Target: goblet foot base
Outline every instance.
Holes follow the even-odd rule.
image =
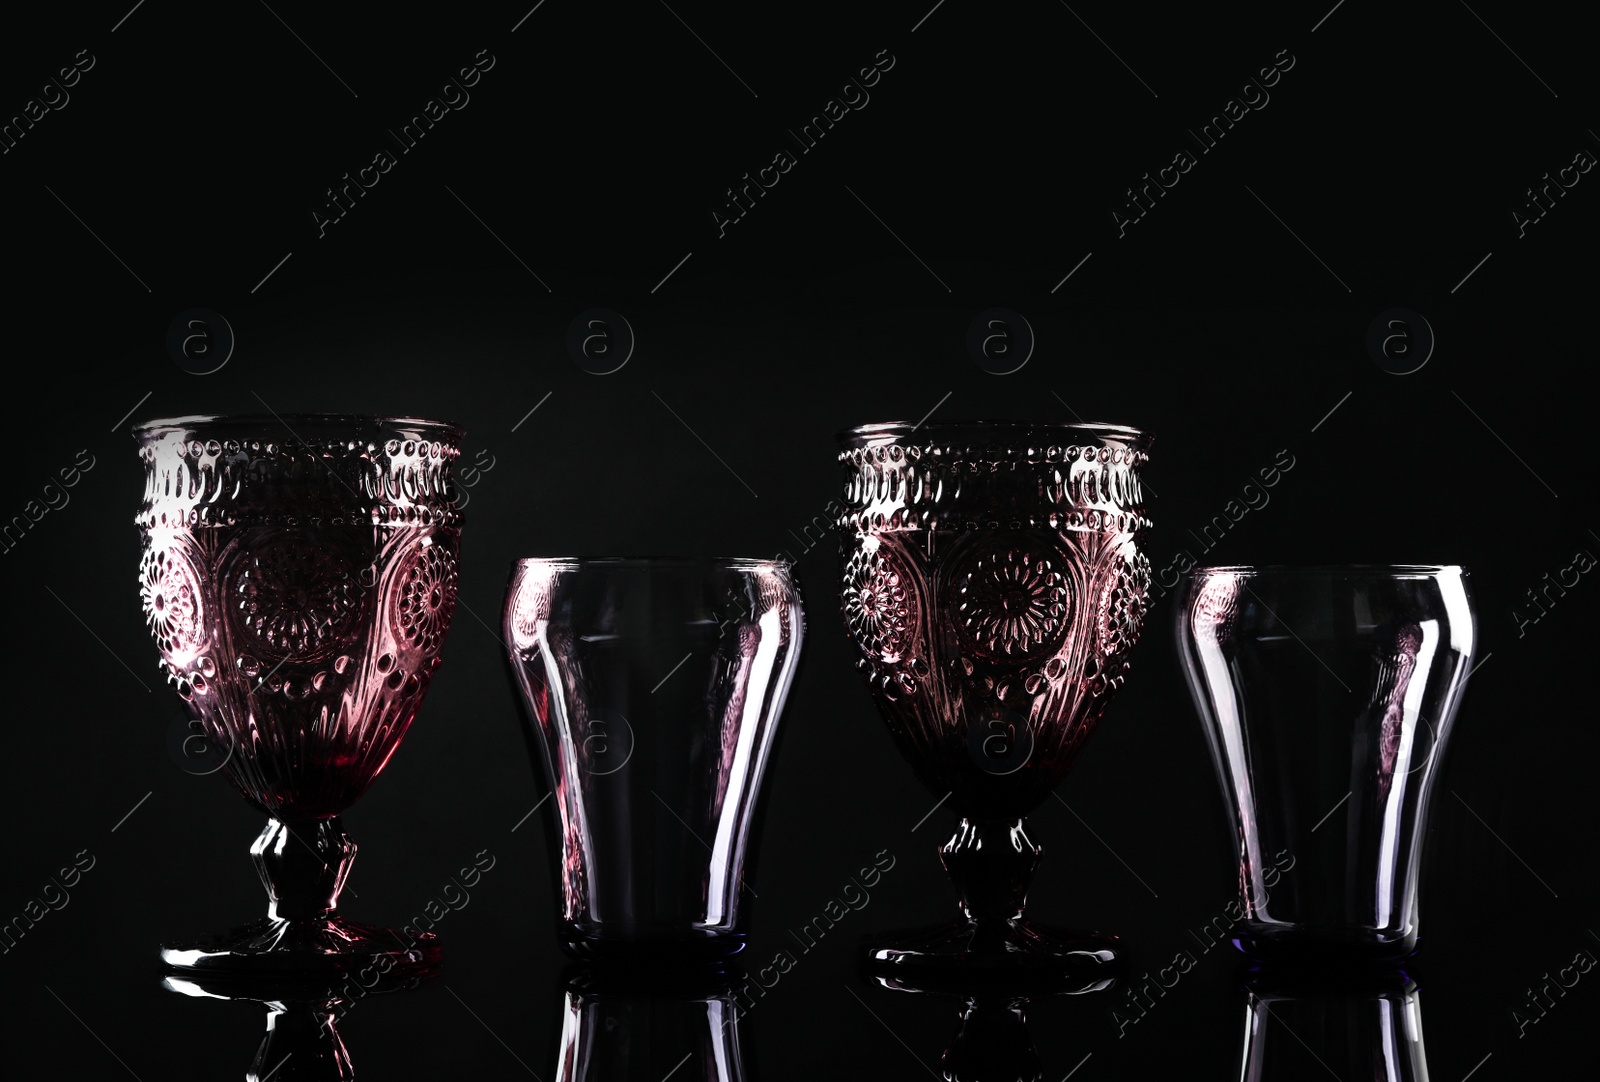
[[[869,961],[865,966],[868,982],[895,991],[929,995],[950,995],[966,998],[1023,1003],[1059,996],[1097,993],[1113,987],[1120,967],[1113,963],[1104,973],[1083,969],[1040,971],[1034,979],[1001,972],[964,971],[951,967],[930,967],[907,971],[898,969],[890,971]]]
[[[897,972],[939,974],[967,973],[984,976],[1049,977],[1065,973],[1109,972],[1123,959],[1118,938],[1096,932],[1072,931],[1043,926],[1021,917],[1002,921],[960,920],[932,927],[872,937],[866,942],[866,963],[874,971],[892,969]]]
[[[265,918],[220,934],[203,935],[192,941],[163,945],[161,959],[171,969],[192,973],[344,975],[366,970],[391,976],[418,975],[432,971],[442,961],[442,951],[436,936],[423,932],[407,944],[394,930],[355,923],[335,916],[305,920]]]

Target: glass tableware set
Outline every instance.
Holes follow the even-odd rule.
[[[239,974],[290,976],[316,986],[360,970],[398,981],[432,972],[442,957],[437,939],[353,923],[337,907],[357,849],[339,821],[395,754],[436,673],[456,602],[461,519],[453,470],[463,432],[441,421],[369,416],[177,417],[136,427],[147,487],[138,514],[140,599],[168,681],[221,759],[220,771],[268,822],[250,851],[270,900],[266,917],[230,931],[164,946],[161,959],[187,988]],[[867,424],[839,435],[841,614],[857,665],[902,757],[959,821],[938,852],[958,900],[947,924],[871,937],[861,958],[889,987],[935,987],[949,978],[1113,973],[1123,950],[1114,935],[1041,926],[1026,914],[1027,890],[1042,853],[1025,819],[1065,778],[1127,674],[1150,602],[1149,519],[1141,477],[1152,438],[1119,424],[975,423]],[[786,562],[752,559],[600,559],[545,556],[515,562],[501,632],[539,766],[552,793],[558,936],[567,952],[588,960],[716,961],[746,946],[748,883],[763,783],[807,631],[800,588]],[[1417,950],[1419,862],[1436,772],[1474,660],[1476,623],[1465,571],[1455,566],[1198,567],[1187,576],[1174,617],[1178,649],[1229,815],[1239,889],[1236,947],[1261,960],[1393,964]]]

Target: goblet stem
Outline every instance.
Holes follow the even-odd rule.
[[[251,848],[251,854],[270,899],[269,918],[299,921],[323,919],[332,915],[358,848],[343,830],[339,816],[291,824],[271,818]]]
[[[356,974],[362,988],[370,988],[372,979],[386,975],[422,975],[437,966],[441,953],[436,937],[427,932],[412,933],[408,940],[392,930],[349,922],[336,913],[338,901],[357,850],[336,816],[288,822],[271,818],[251,847],[251,855],[270,900],[267,917],[220,935],[208,935],[163,947],[162,959],[179,970],[248,973]]]
[[[1058,979],[1064,971],[1078,969],[1106,970],[1119,960],[1116,937],[1037,925],[1024,914],[1027,893],[1043,851],[1027,836],[1023,818],[963,818],[951,839],[939,849],[941,860],[957,891],[961,916],[937,927],[888,934],[868,944],[868,962],[892,964],[897,973],[945,971]]]
[[[1027,893],[1043,850],[1026,835],[1023,819],[963,818],[949,841],[939,850],[941,860],[958,893],[962,914],[981,928],[992,927],[998,930],[1009,922],[1022,917]]]
[[[373,976],[424,974],[437,965],[441,953],[436,937],[424,931],[404,939],[391,930],[349,922],[336,913],[338,900],[357,849],[343,830],[338,816],[292,822],[270,819],[250,851],[270,900],[267,917],[230,931],[164,947],[161,956],[168,965],[181,970],[218,972],[335,973],[356,974],[365,988]]]

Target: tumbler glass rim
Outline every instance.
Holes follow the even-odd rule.
[[[1439,565],[1402,563],[1389,564],[1377,563],[1355,564],[1282,564],[1260,565],[1220,565],[1197,567],[1188,572],[1185,578],[1196,579],[1216,575],[1254,576],[1263,575],[1274,577],[1308,576],[1381,578],[1432,577],[1444,574],[1454,573],[1464,576],[1469,575],[1469,568],[1458,564]]]
[[[513,560],[513,569],[588,570],[604,570],[609,569],[755,571],[777,571],[787,574],[792,573],[792,564],[784,560],[744,557],[713,556],[657,557],[618,557],[554,556],[550,557],[524,557]]]
[[[1135,443],[1140,449],[1147,448],[1153,440],[1152,434],[1133,426],[1106,422],[1069,422],[1026,420],[981,420],[903,421],[870,422],[836,432],[836,442],[848,449],[865,447],[886,437],[903,438],[918,433],[926,433],[930,436],[977,435],[1034,438],[1036,442],[1047,442],[1051,436],[1087,435],[1099,438],[1115,438]]]
[[[459,443],[465,434],[464,428],[455,422],[410,416],[349,413],[278,413],[202,414],[160,418],[139,422],[131,427],[135,440],[146,443],[174,433],[210,427],[247,429],[283,429],[292,438],[299,438],[301,429],[313,429],[317,435],[326,437],[331,431],[346,439],[369,434],[372,430],[402,426],[418,429],[423,438],[444,439]]]

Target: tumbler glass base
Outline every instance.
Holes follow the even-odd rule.
[[[987,975],[1045,975],[1073,971],[1109,971],[1122,957],[1119,939],[1096,932],[1072,931],[1040,925],[1023,917],[996,922],[959,920],[947,924],[870,938],[866,945],[866,963],[875,970],[892,967],[895,971],[964,972]]]
[[[1254,921],[1245,921],[1233,938],[1234,947],[1249,958],[1282,967],[1305,967],[1335,970],[1394,965],[1414,956],[1418,952],[1419,938],[1414,929],[1404,934],[1388,936],[1369,930],[1317,929],[1293,925],[1270,925]]]
[[[184,972],[341,975],[369,969],[387,975],[421,974],[439,966],[443,954],[436,935],[421,933],[408,946],[394,930],[355,923],[333,916],[308,920],[265,918],[220,934],[203,935],[194,940],[163,946],[161,960],[170,968]]]
[[[598,932],[569,921],[562,921],[559,930],[561,946],[568,956],[590,962],[633,964],[638,963],[686,964],[713,963],[730,958],[744,950],[747,938],[745,932],[715,932],[655,934],[622,934],[614,932]]]

